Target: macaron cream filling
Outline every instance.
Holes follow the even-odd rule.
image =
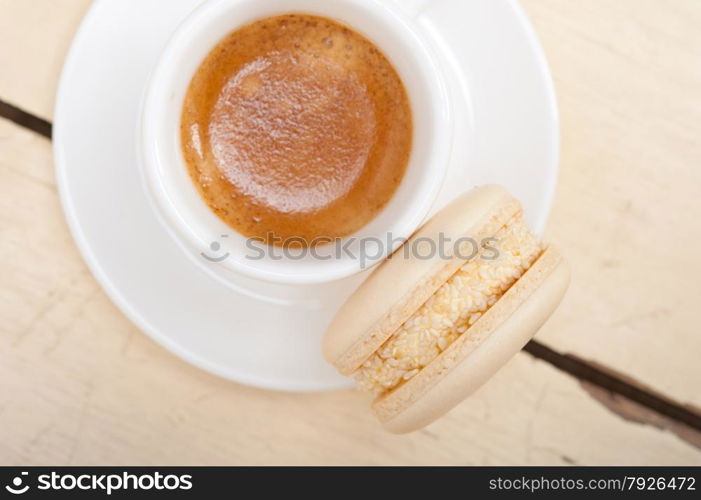
[[[531,266],[543,251],[542,242],[529,230],[520,213],[497,232],[494,241],[482,247],[478,255],[469,260],[446,282],[374,353],[353,374],[362,389],[379,395],[390,391],[414,376],[450,346],[459,336],[464,334]],[[494,248],[499,251],[496,259]]]

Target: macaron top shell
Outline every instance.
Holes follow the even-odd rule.
[[[453,201],[425,224],[390,258],[378,266],[341,308],[332,321],[324,337],[323,350],[326,359],[345,375],[353,373],[369,357],[442,285],[466,262],[462,255],[470,254],[470,249],[459,249],[456,255],[453,243],[461,239],[470,238],[463,243],[470,248],[473,243],[492,236],[522,210],[520,204],[502,186],[488,185],[472,190]],[[435,244],[440,238],[451,243],[443,246],[444,254],[434,251]]]

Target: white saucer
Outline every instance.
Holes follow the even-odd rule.
[[[173,29],[201,0],[142,0],[138,6],[118,0],[95,1],[73,42],[62,76],[55,113],[54,146],[58,183],[68,222],[79,247],[92,272],[118,307],[147,334],[178,356],[203,369],[237,382],[271,389],[306,391],[340,388],[351,384],[324,361],[320,352],[320,336],[337,307],[365,276],[361,275],[330,284],[305,287],[274,285],[241,278],[234,291],[195,266],[173,241],[151,210],[138,169],[135,136],[140,100],[148,74]],[[456,137],[451,168],[437,208],[461,192],[484,182],[503,184],[522,200],[529,221],[538,232],[543,228],[552,199],[556,179],[559,142],[556,105],[549,73],[539,44],[523,12],[515,2],[504,0],[435,0],[421,13],[419,21],[440,49],[455,103]]]

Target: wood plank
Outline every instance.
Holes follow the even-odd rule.
[[[576,380],[525,354],[520,354],[477,394],[445,418],[421,432],[406,436],[393,436],[382,430],[371,414],[365,397],[352,391],[317,394],[291,394],[252,389],[215,378],[175,358],[138,331],[108,300],[83,264],[69,236],[54,184],[49,141],[0,119],[0,318],[0,464],[235,464],[239,463],[410,464],[602,464],[625,463],[650,464],[701,464],[701,451],[671,432],[625,420],[592,398]]]
[[[92,0],[34,0],[28,1],[0,0],[0,66],[3,70],[0,79],[0,98],[49,121],[52,117],[55,93],[63,61],[73,36]]]
[[[542,41],[554,75],[562,121],[562,156],[558,191],[549,226],[549,238],[561,244],[573,268],[572,285],[562,307],[537,339],[560,352],[569,352],[609,367],[679,401],[701,408],[701,365],[697,362],[701,346],[696,314],[701,298],[701,268],[697,262],[701,251],[701,196],[701,98],[701,10],[696,0],[646,1],[635,0],[570,2],[554,0],[525,0],[524,4]]]

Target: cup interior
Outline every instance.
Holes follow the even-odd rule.
[[[442,184],[447,167],[452,139],[450,110],[444,81],[435,57],[412,25],[412,21],[396,8],[374,0],[210,0],[193,12],[176,31],[168,43],[153,73],[145,95],[141,124],[142,152],[147,185],[166,224],[195,253],[210,252],[215,241],[218,255],[228,255],[218,265],[223,269],[270,281],[294,284],[330,281],[354,274],[387,256],[418,227],[430,209]],[[365,226],[345,239],[342,253],[337,245],[315,246],[315,252],[278,252],[273,256],[258,242],[255,252],[246,238],[229,227],[212,212],[200,196],[188,173],[182,153],[179,129],[181,108],[190,81],[203,59],[218,42],[237,28],[262,18],[287,13],[305,13],[327,17],[343,23],[370,40],[381,50],[395,67],[406,88],[413,116],[413,145],[405,176],[385,208]]]

